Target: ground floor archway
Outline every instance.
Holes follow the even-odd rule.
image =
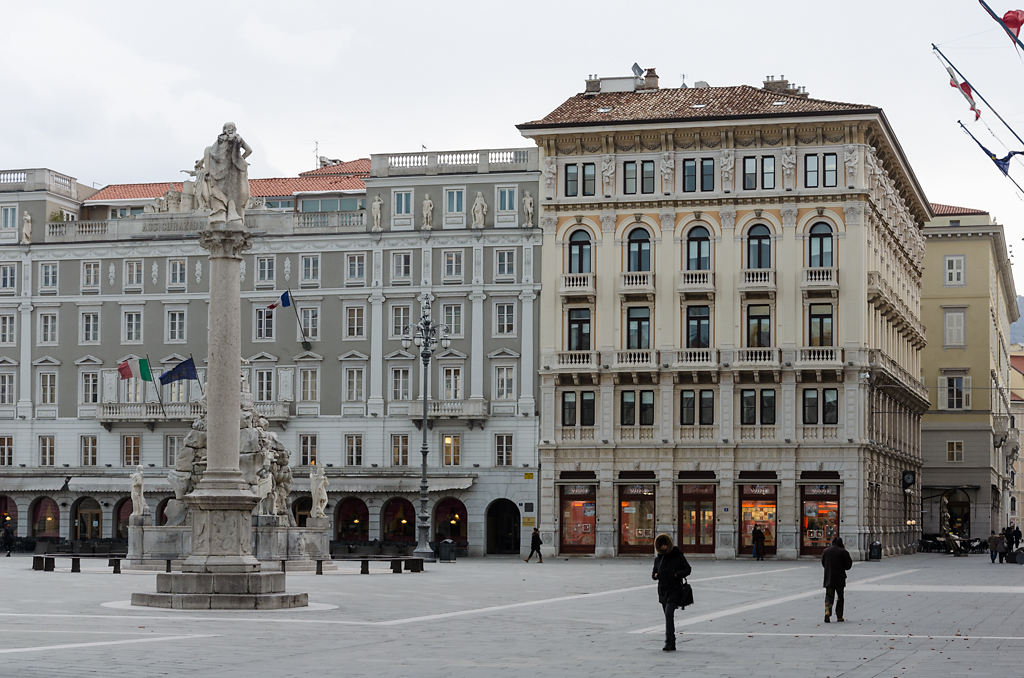
[[[292,511],[296,526],[301,527],[305,527],[308,519],[312,510],[312,498],[309,496],[303,496],[295,500],[292,505]]]
[[[9,525],[17,534],[18,522],[18,513],[16,504],[13,498],[5,495],[0,495],[0,530]]]
[[[97,540],[103,538],[103,522],[102,509],[98,501],[91,497],[80,497],[72,506],[70,519],[71,523],[71,537],[76,540]]]
[[[369,511],[364,501],[356,497],[348,497],[338,503],[335,515],[335,534],[337,540],[349,542],[367,542],[369,538]]]
[[[520,554],[520,530],[521,522],[520,511],[514,502],[505,498],[498,498],[487,507],[486,514],[486,554]]]
[[[381,536],[383,541],[410,543],[416,543],[416,514],[412,503],[406,499],[399,497],[394,497],[387,501],[381,509]]]
[[[455,542],[457,546],[464,547],[468,546],[467,531],[467,525],[468,521],[466,507],[462,501],[453,497],[447,497],[437,503],[434,513],[435,539],[436,543],[449,538]]]
[[[114,528],[113,537],[118,540],[128,540],[128,535],[129,519],[133,511],[133,504],[130,497],[124,497],[116,504],[114,514]]]
[[[33,503],[30,510],[31,520],[31,536],[38,538],[58,538],[60,534],[60,519],[59,508],[56,502],[50,497],[39,497]]]

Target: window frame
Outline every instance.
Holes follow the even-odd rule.
[[[818,154],[806,154],[804,157],[804,188],[818,188],[820,183],[820,162]]]

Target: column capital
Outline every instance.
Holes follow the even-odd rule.
[[[246,231],[230,230],[210,230],[199,231],[199,238],[200,246],[210,251],[210,257],[218,257],[239,259],[241,252],[250,249],[252,245],[250,234]]]
[[[536,299],[537,295],[535,291],[531,289],[526,289],[521,292],[518,297],[520,301],[532,301]]]
[[[476,302],[483,302],[488,296],[483,292],[478,290],[470,293],[467,298],[471,301]]]

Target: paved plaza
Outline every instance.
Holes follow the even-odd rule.
[[[967,675],[1018,676],[1024,672],[1024,566],[991,565],[987,556],[958,557],[922,554],[854,565],[847,593],[846,623],[823,624],[822,567],[815,561],[692,561],[696,605],[677,614],[678,653],[661,653],[663,621],[647,558],[604,560],[547,558],[542,565],[509,558],[465,559],[453,564],[428,564],[426,573],[394,575],[380,562],[369,576],[358,575],[358,563],[344,563],[328,574],[290,573],[288,591],[308,591],[312,609],[268,612],[195,612],[131,608],[126,603],[132,591],[154,591],[155,574],[128,571],[117,577],[99,563],[84,563],[82,574],[70,573],[68,561],[58,560],[56,573],[33,572],[27,556],[0,559],[0,676],[59,678],[65,676],[457,676],[769,676],[894,677]]]

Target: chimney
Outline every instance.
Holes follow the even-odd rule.
[[[658,77],[655,68],[647,68],[644,76],[643,89],[650,90],[656,90],[659,88],[658,81]]]
[[[769,75],[763,82],[763,89],[769,91],[803,98],[807,98],[809,94],[803,86],[799,87],[794,84],[792,86],[783,74],[776,79],[774,76]]]
[[[600,92],[601,86],[600,80],[595,73],[594,75],[589,75],[585,82],[585,94],[592,94]]]

